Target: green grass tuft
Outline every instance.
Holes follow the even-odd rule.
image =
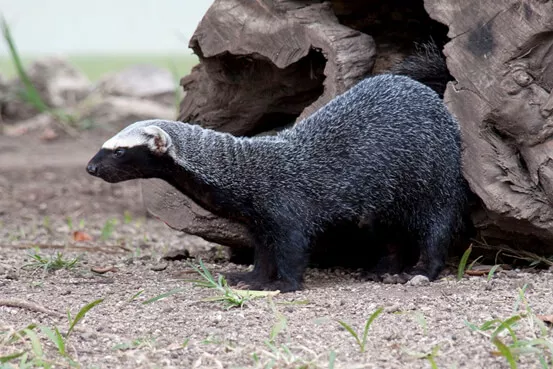
[[[44,326],[37,327],[37,324],[32,324],[11,334],[5,339],[0,342],[0,344],[17,345],[18,351],[4,356],[0,356],[0,365],[0,369],[13,368],[12,364],[17,368],[43,368],[66,367],[81,367],[81,365],[72,359],[69,354],[67,348],[67,342],[76,324],[84,318],[88,311],[104,300],[100,299],[87,304],[81,308],[73,321],[68,311],[69,327],[68,331],[64,336],[56,326],[52,327]],[[43,348],[46,347],[40,339],[45,337],[53,343],[60,357],[53,358],[47,357]],[[20,359],[18,364],[13,361]],[[40,328],[40,332],[35,329]],[[21,351],[23,345],[23,351]]]
[[[210,271],[206,268],[201,259],[199,261],[199,267],[189,262],[188,265],[197,273],[202,277],[202,280],[189,280],[189,282],[193,282],[196,287],[200,287],[214,289],[219,293],[216,296],[205,299],[202,301],[220,301],[229,309],[233,307],[241,307],[249,301],[255,298],[267,297],[276,295],[279,292],[269,291],[235,290],[229,287],[225,278],[221,274],[216,280]]]
[[[359,336],[353,329],[352,327],[343,321],[339,320],[338,319],[338,323],[344,328],[353,336],[357,343],[360,348],[360,352],[362,353],[365,351],[369,329],[373,321],[384,311],[382,307],[376,310],[367,320],[364,327],[363,333],[361,339]]]
[[[504,357],[511,369],[519,367],[517,363],[522,355],[532,355],[536,356],[542,368],[548,368],[553,358],[553,341],[549,336],[549,330],[544,324],[533,312],[525,298],[524,293],[524,287],[519,292],[519,296],[515,305],[516,312],[522,302],[527,308],[519,314],[515,314],[505,319],[494,319],[483,322],[480,326],[465,321],[465,324],[473,331],[477,332],[490,339],[490,341],[497,349],[494,355]],[[524,330],[519,328],[525,325],[527,328],[524,332],[530,332],[531,337],[521,337],[519,332]]]
[[[29,253],[30,259],[31,257],[31,262],[22,266],[22,268],[38,269],[42,269],[45,271],[53,271],[63,269],[69,270],[75,268],[80,261],[80,257],[72,258],[65,258],[63,254],[59,251],[54,255],[47,256],[43,256],[39,254],[38,249],[33,252]]]
[[[103,241],[107,241],[112,235],[115,229],[115,227],[118,223],[118,220],[115,218],[111,218],[113,219],[108,219],[105,223],[101,231],[101,238]]]

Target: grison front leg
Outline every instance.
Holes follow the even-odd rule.
[[[254,290],[280,290],[280,292],[292,292],[302,288],[303,276],[307,265],[309,240],[305,233],[296,227],[279,225],[271,227],[260,227],[265,230],[256,236],[257,241],[255,249],[254,268],[250,273],[228,273],[226,277],[230,284]]]

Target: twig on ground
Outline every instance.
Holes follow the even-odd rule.
[[[76,251],[99,252],[113,254],[115,254],[132,251],[132,250],[124,246],[104,247],[95,246],[75,245],[72,244],[68,245],[42,244],[28,244],[10,245],[0,244],[0,249],[3,248],[32,249],[36,248],[41,249],[62,249],[66,251]]]
[[[0,306],[14,307],[28,310],[36,312],[39,312],[54,316],[63,318],[64,315],[56,311],[51,310],[46,308],[42,306],[28,301],[17,299],[0,299]]]

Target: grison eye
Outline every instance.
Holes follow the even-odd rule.
[[[123,148],[118,148],[114,150],[113,155],[115,158],[119,158],[122,157],[125,153],[125,149]]]

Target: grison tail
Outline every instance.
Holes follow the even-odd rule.
[[[424,43],[415,44],[415,53],[407,57],[401,62],[392,68],[390,72],[394,74],[405,75],[433,89],[442,99],[448,82],[453,79],[447,68],[445,57],[434,40],[431,39]]]

